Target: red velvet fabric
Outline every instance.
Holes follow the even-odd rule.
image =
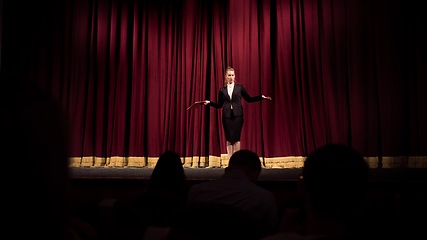
[[[88,156],[106,157],[115,156],[159,156],[166,150],[174,150],[182,156],[204,156],[225,153],[225,139],[221,124],[221,110],[203,107],[190,111],[186,110],[193,102],[206,99],[217,100],[218,90],[223,84],[224,69],[228,66],[235,68],[236,81],[244,85],[251,96],[263,94],[273,97],[273,101],[249,104],[244,102],[244,123],[241,146],[266,157],[303,156],[326,143],[339,143],[353,146],[365,156],[427,156],[427,94],[426,28],[422,20],[422,1],[356,0],[200,0],[162,1],[72,0],[66,1],[35,1],[23,6],[18,0],[4,2],[2,49],[2,70],[8,69],[49,91],[62,106],[69,120],[71,157]]]

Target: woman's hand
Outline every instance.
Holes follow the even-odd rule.
[[[204,105],[207,105],[211,102],[209,100],[205,100],[204,103]]]
[[[262,95],[262,97],[263,99],[272,100],[272,98],[268,96]]]

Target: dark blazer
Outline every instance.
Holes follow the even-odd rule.
[[[232,99],[228,96],[227,86],[220,88],[218,96],[218,103],[211,101],[208,105],[219,109],[222,108],[223,113],[223,117],[230,118],[231,116],[231,106],[233,106],[233,112],[234,116],[239,116],[243,115],[243,107],[241,101],[242,97],[249,103],[263,100],[262,96],[251,97],[243,86],[242,84],[235,84],[232,95]]]

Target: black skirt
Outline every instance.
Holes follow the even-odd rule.
[[[232,109],[231,113],[231,117],[229,118],[222,117],[223,126],[225,134],[226,140],[230,142],[235,142],[240,141],[240,138],[243,125],[243,116],[234,116],[233,111]]]

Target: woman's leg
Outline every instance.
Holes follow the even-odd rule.
[[[230,159],[232,155],[236,152],[240,150],[240,141],[234,142],[232,142],[226,141],[226,146],[227,152],[229,159]]]
[[[233,146],[233,154],[238,151],[240,150],[240,141],[239,141],[235,142],[235,144]]]
[[[233,143],[228,141],[226,141],[226,148],[228,156],[229,160],[233,154]]]

